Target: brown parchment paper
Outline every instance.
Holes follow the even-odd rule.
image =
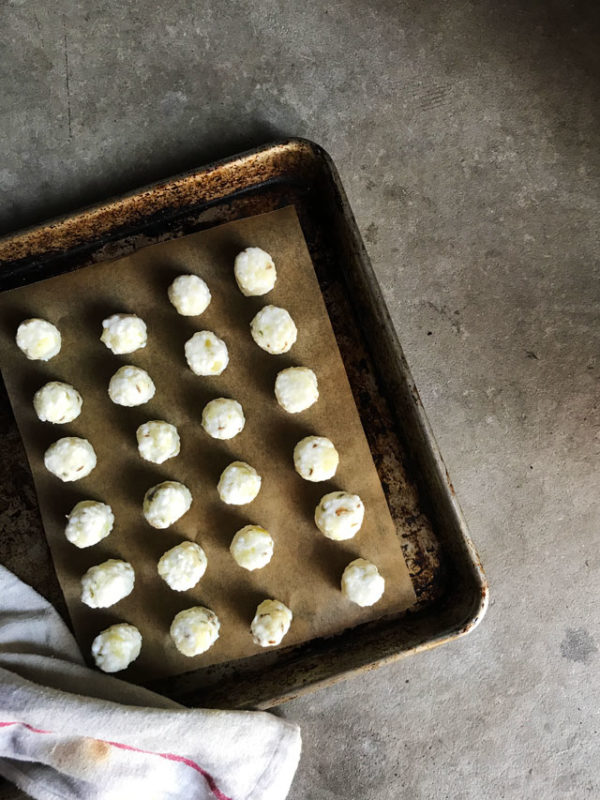
[[[360,623],[410,607],[416,600],[401,548],[369,450],[316,277],[293,206],[142,249],[129,257],[99,264],[0,295],[2,372],[32,468],[45,530],[79,644],[87,656],[93,637],[109,624],[125,620],[139,627],[143,637],[142,655],[124,674],[132,680],[148,680],[258,653],[248,629],[258,603],[267,597],[277,597],[292,609],[295,618],[282,647],[333,634]],[[131,562],[137,575],[133,593],[108,610],[92,610],[80,602],[80,577],[87,568],[114,556]],[[322,495],[336,488],[360,494],[367,508],[363,527],[353,541],[333,542],[322,536],[313,523],[314,508]],[[176,612],[199,603],[214,609],[221,621],[221,637],[207,653],[190,659],[178,654],[168,635],[171,621]],[[98,466],[86,479],[65,485],[45,470],[42,457],[47,446],[66,434],[89,438],[97,453]],[[207,551],[208,569],[198,586],[186,593],[174,593],[157,575],[156,562],[163,552],[184,539],[196,541]],[[64,538],[65,517],[77,501],[94,498],[111,504],[117,521],[111,536],[95,546],[80,551]],[[167,478],[184,482],[194,495],[191,510],[169,530],[157,531],[146,523],[141,512],[144,492]],[[298,325],[298,341],[287,355],[273,356],[261,350],[251,339],[248,322],[267,302],[287,308]],[[252,244],[271,252],[279,274],[275,289],[263,298],[244,298],[235,285],[232,265],[238,251]],[[292,450],[298,439],[313,434],[330,437],[340,453],[340,466],[333,481],[315,484],[302,480],[293,469]],[[32,407],[33,393],[49,379],[72,383],[84,396],[83,412],[73,423],[62,426],[39,422]],[[320,399],[310,410],[289,416],[277,404],[272,390],[277,372],[290,365],[309,365],[318,375]],[[359,555],[375,562],[386,581],[386,593],[374,607],[363,609],[345,600],[338,587],[346,563]],[[196,330],[213,330],[226,341],[230,354],[230,366],[218,377],[196,377],[185,363],[184,343]],[[276,540],[273,561],[252,574],[236,566],[227,548],[234,533],[248,522],[262,524]],[[102,319],[116,312],[136,313],[147,322],[149,337],[147,347],[127,356],[114,356],[99,340]],[[48,363],[28,361],[13,341],[19,322],[34,315],[56,323],[62,334],[62,352]],[[140,424],[151,419],[164,419],[178,426],[182,443],[180,455],[159,466],[143,461],[138,455],[135,432]],[[156,383],[156,395],[147,405],[125,409],[111,403],[106,391],[111,374],[127,362],[145,368]],[[224,466],[237,459],[250,462],[264,479],[260,495],[246,507],[224,506],[215,488]],[[213,440],[200,427],[201,410],[207,401],[218,396],[233,397],[243,404],[247,422],[240,436],[225,442]],[[199,273],[211,288],[212,302],[204,314],[193,319],[178,315],[167,299],[167,286],[179,273]]]

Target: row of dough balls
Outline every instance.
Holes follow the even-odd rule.
[[[251,334],[255,342],[264,350],[275,355],[288,352],[297,339],[297,328],[288,311],[269,304],[259,311],[250,323]],[[229,353],[225,341],[212,331],[205,330],[194,333],[184,346],[185,357],[189,367],[196,374],[202,376],[213,376],[222,374],[229,362]],[[119,313],[106,318],[102,323],[101,341],[116,355],[131,354],[147,345],[147,325],[141,318],[133,314]],[[48,361],[59,353],[61,348],[61,334],[57,327],[44,319],[32,318],[23,321],[18,328],[16,336],[17,345],[29,359]],[[183,279],[193,279],[205,284],[198,276],[179,276]]]
[[[34,409],[40,421],[56,424],[65,424],[73,421],[81,414],[83,403],[82,395],[70,384],[59,381],[49,381],[35,393],[33,400]],[[275,396],[280,406],[289,413],[298,413],[312,406],[319,398],[317,377],[313,371],[304,367],[289,367],[279,372],[276,378],[274,389]],[[133,365],[126,365],[119,368],[110,380],[108,390],[109,397],[115,404],[128,407],[143,405],[153,398],[156,390],[153,381],[146,371]],[[232,438],[242,430],[245,422],[241,406],[237,401],[219,398],[206,406],[203,418],[204,428],[216,438]],[[221,417],[227,417],[236,422],[234,426],[229,425],[222,429],[210,424],[213,414],[216,422]],[[218,430],[217,436],[210,430]]]
[[[48,471],[64,482],[72,482],[82,479],[92,472],[98,462],[95,451],[89,440],[79,437],[62,437],[48,447],[44,455],[44,463]],[[304,479],[311,482],[322,482],[335,476],[339,462],[339,454],[331,441],[324,437],[308,436],[298,442],[293,451],[293,461],[296,472]],[[180,453],[180,438],[176,426],[162,420],[151,420],[139,426],[136,432],[138,451],[143,459],[160,465]],[[244,462],[237,461],[228,466],[219,479],[218,489],[222,500],[228,504],[243,505],[250,503],[255,499],[261,487],[262,480],[254,468]],[[211,402],[205,407],[202,417],[203,428],[217,439],[245,424],[245,420],[239,403],[222,398]],[[227,403],[225,413],[221,406]],[[335,538],[351,538],[347,535]]]
[[[83,397],[72,385],[59,381],[49,381],[35,393],[33,401],[34,409],[40,421],[56,424],[65,424],[73,421],[80,415],[83,404]],[[304,367],[291,367],[280,371],[276,378],[274,389],[275,396],[280,406],[289,413],[298,413],[308,408],[316,402],[319,396],[317,378],[313,371]],[[108,390],[109,397],[115,404],[130,407],[143,405],[155,395],[155,385],[146,371],[132,365],[125,365],[117,370],[110,380]],[[244,428],[245,420],[241,405],[233,399],[218,398],[206,405],[202,416],[205,429],[215,438],[232,438]],[[222,420],[236,422],[220,428]]]
[[[362,525],[364,514],[364,505],[359,496],[341,491],[334,491],[324,495],[315,508],[314,517],[315,524],[324,536],[335,541],[347,540],[354,537]],[[97,501],[85,500],[79,502],[68,516],[64,535],[70,542],[81,549],[93,546],[111,534],[114,523],[114,516],[110,505]],[[171,526],[187,513],[192,503],[192,494],[185,485],[177,481],[165,481],[150,488],[144,496],[142,511],[147,523],[156,529],[162,530]],[[244,505],[260,490],[261,478],[251,466],[243,462],[232,462],[222,473],[217,489],[223,502],[232,505]],[[243,482],[238,482],[241,474]]]
[[[179,612],[172,621],[169,632],[176,649],[185,656],[194,657],[207,651],[218,640],[221,625],[218,616],[212,610],[202,606],[195,606]],[[105,672],[112,673],[120,671],[128,667],[140,655],[142,644],[142,636],[138,628],[128,623],[118,623],[109,627],[96,636],[92,644],[92,654],[97,667]],[[279,600],[265,599],[258,606],[250,627],[254,642],[262,647],[277,646],[289,630],[293,616],[292,611]]]
[[[128,596],[133,591],[135,579],[133,567],[127,562],[116,559],[110,559],[88,569],[81,579],[81,601],[91,608],[109,608]],[[185,541],[165,551],[157,563],[158,574],[172,590],[178,592],[187,591],[195,587],[206,572],[208,562],[205,552],[201,546],[193,542]],[[235,534],[230,545],[230,552],[238,565],[250,571],[264,567],[272,558],[274,546],[273,539],[267,531],[259,526],[251,524],[243,527]],[[376,582],[364,580],[365,574],[356,574],[350,584],[345,577],[342,581],[342,590],[349,600],[363,607],[371,605],[378,600],[383,592],[384,580],[372,564],[377,578]],[[363,559],[358,559],[362,565],[369,564]],[[80,508],[76,513],[82,513]]]
[[[317,527],[327,538],[338,541],[353,538],[360,529],[364,518],[364,504],[359,496],[343,491],[334,491],[324,495],[316,507],[314,514],[314,520]],[[146,492],[143,503],[143,514],[149,524],[158,529],[168,528],[180,519],[190,508],[193,496],[187,486],[177,481],[165,481],[153,487]],[[221,500],[230,505],[245,505],[253,501],[261,489],[262,478],[252,466],[244,462],[236,461],[227,466],[221,475],[217,487]]]

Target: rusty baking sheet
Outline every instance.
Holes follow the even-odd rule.
[[[144,246],[289,205],[296,207],[365,431],[400,539],[418,601],[408,612],[356,627],[336,636],[203,669],[150,684],[153,688],[185,704],[237,708],[266,708],[301,693],[457,637],[471,630],[481,618],[487,605],[487,585],[446,470],[429,427],[334,165],[323,150],[307,140],[294,139],[272,144],[149,187],[67,217],[0,240],[0,292],[132,252]],[[50,599],[66,618],[66,610],[46,545],[28,466],[4,390],[0,399],[0,561]]]

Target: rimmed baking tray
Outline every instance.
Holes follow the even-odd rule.
[[[267,708],[304,692],[453,639],[475,628],[487,605],[487,584],[456,499],[453,487],[429,426],[334,165],[324,150],[307,140],[293,139],[265,146],[151,186],[125,196],[0,240],[0,292],[5,290],[124,255],[146,245],[293,204],[299,216],[364,427],[401,542],[417,598],[415,606],[407,612],[353,628],[340,635],[291,648],[199,670],[152,684],[153,688],[188,705]],[[0,429],[4,434],[0,455],[3,499],[14,507],[0,536],[0,560],[49,598],[64,613],[65,607],[47,551],[28,469],[6,396],[0,400]],[[24,556],[26,552],[38,554],[34,564]]]

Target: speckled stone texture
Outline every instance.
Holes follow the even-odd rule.
[[[94,2],[6,0],[0,4],[1,70],[0,214],[4,232],[276,137],[302,134],[322,144],[336,161],[491,583],[492,603],[486,620],[474,634],[459,642],[287,704],[279,711],[303,726],[304,753],[291,800],[392,800],[569,799],[600,798],[598,694],[600,687],[600,569],[598,488],[600,341],[599,229],[600,69],[597,4],[586,0],[434,2],[251,2]],[[0,509],[1,536],[16,535],[34,511],[34,498],[22,493],[18,476],[3,475]]]

